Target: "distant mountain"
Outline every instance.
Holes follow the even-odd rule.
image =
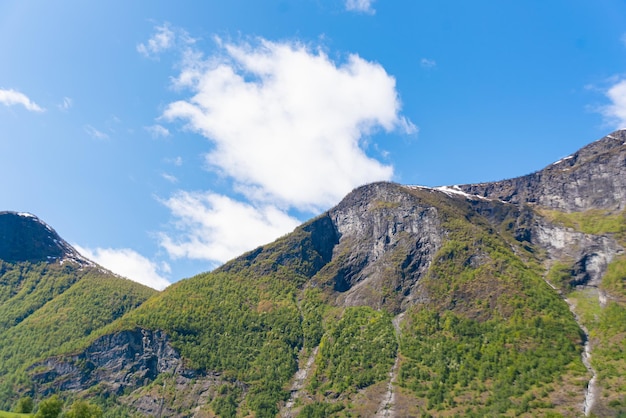
[[[54,297],[20,322],[15,314],[0,333],[0,365],[1,399],[7,406],[27,394],[39,400],[57,392],[64,398],[87,397],[104,406],[110,415],[201,417],[275,417],[359,416],[370,417],[454,416],[618,416],[625,413],[626,343],[626,131],[618,131],[535,173],[514,179],[490,183],[432,188],[384,183],[369,184],[353,191],[335,207],[274,242],[248,252],[212,272],[181,281],[142,303],[148,295],[129,285],[135,301],[124,310],[103,314],[106,318],[80,335],[51,327],[37,328],[49,314],[63,315],[70,300],[80,309],[106,302],[98,297],[111,291],[87,287],[66,302]],[[80,262],[39,261],[39,276],[64,266],[77,266],[77,271],[88,271]],[[3,275],[3,294],[15,294],[19,274]],[[27,355],[21,349],[57,339],[64,335],[63,342]],[[62,260],[65,256],[34,252],[38,260]],[[13,305],[20,312],[32,312],[23,299]],[[31,244],[32,249],[51,248],[43,233],[43,244]],[[77,284],[104,282],[77,278]]]
[[[24,392],[32,393],[33,389],[27,370],[34,361],[80,348],[81,342],[116,319],[138,306],[156,292],[149,288],[116,276],[82,256],[45,223],[30,213],[0,212],[0,407],[7,408]]]
[[[0,259],[9,262],[46,262],[70,259],[82,264],[93,264],[83,257],[72,247],[66,242],[49,226],[32,214],[4,211],[0,213]]]

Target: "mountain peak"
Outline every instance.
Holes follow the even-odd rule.
[[[54,229],[34,215],[26,212],[0,211],[0,259],[9,262],[54,262],[68,259],[73,260],[81,264],[91,264],[83,257],[69,244],[60,237]]]

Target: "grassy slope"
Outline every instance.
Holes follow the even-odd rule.
[[[0,418],[24,418],[31,417],[35,416],[33,414],[29,414],[17,413],[5,411],[0,411]]]

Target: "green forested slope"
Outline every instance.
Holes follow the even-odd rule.
[[[42,262],[34,263],[27,262],[9,263],[0,261],[0,286],[3,290],[0,306],[0,405],[7,409],[20,394],[30,391],[31,384],[25,370],[36,361],[56,354],[70,352],[94,331],[108,324],[139,305],[156,292],[149,288],[111,274],[96,267],[82,265],[69,261],[63,264]]]

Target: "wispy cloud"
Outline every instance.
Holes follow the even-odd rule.
[[[113,272],[121,276],[161,291],[171,283],[161,275],[161,272],[169,273],[169,265],[165,264],[158,264],[151,261],[135,251],[127,248],[120,249],[104,248],[99,248],[91,249],[77,245],[74,245],[78,252]]]
[[[73,105],[73,101],[72,99],[68,97],[64,97],[61,103],[60,102],[57,106],[60,110],[65,111],[69,110]]]
[[[161,125],[157,124],[145,127],[145,130],[149,132],[153,138],[162,138],[167,137],[170,135],[170,131],[168,129]]]
[[[372,4],[375,0],[346,0],[345,3],[346,10],[351,11],[370,14],[375,14],[375,10],[373,9]]]
[[[400,114],[401,105],[395,86],[395,79],[378,63],[366,61],[354,53],[341,62],[332,61],[321,49],[294,42],[275,42],[259,39],[252,43],[227,43],[217,39],[218,51],[204,60],[201,53],[185,53],[181,71],[175,81],[177,88],[191,91],[191,97],[169,104],[161,117],[162,121],[182,121],[186,129],[199,133],[211,143],[205,156],[206,166],[231,183],[240,200],[212,192],[190,193],[183,191],[164,202],[172,213],[177,229],[161,236],[161,245],[173,256],[222,261],[290,231],[300,221],[288,215],[294,209],[314,214],[335,204],[352,189],[368,182],[392,179],[394,169],[369,156],[366,151],[372,134],[383,131],[416,132],[417,128]]]
[[[166,158],[164,161],[169,164],[179,167],[183,165],[183,158],[180,156],[176,156],[178,157],[170,158]]]
[[[26,95],[18,91],[11,89],[0,89],[0,102],[6,106],[21,105],[29,111],[40,112],[46,111],[34,102]]]
[[[179,28],[174,28],[168,23],[164,23],[163,25],[157,26],[156,25],[154,34],[144,43],[139,43],[136,48],[138,52],[146,58],[157,59],[161,53],[174,48],[179,45],[189,45],[194,43],[195,41],[187,32]]]
[[[171,48],[174,44],[175,35],[167,23],[163,25],[155,28],[156,31],[150,39],[145,43],[141,43],[137,45],[137,51],[145,57],[149,58],[154,57],[163,51]]]
[[[437,64],[435,60],[424,58],[423,57],[420,61],[420,67],[428,69],[435,68]]]
[[[179,183],[178,182],[178,178],[173,175],[166,173],[162,173],[161,176],[167,181],[173,184]]]
[[[90,125],[85,125],[84,129],[87,134],[93,138],[99,140],[105,140],[109,139],[109,135],[97,129]]]

